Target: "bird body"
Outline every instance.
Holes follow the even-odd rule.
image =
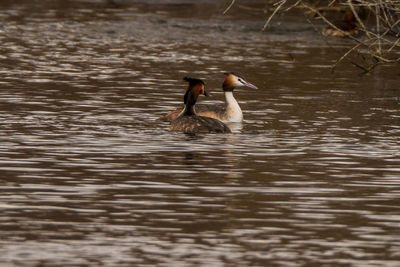
[[[229,133],[232,131],[224,123],[219,120],[213,118],[196,115],[195,105],[198,97],[201,94],[207,95],[204,86],[203,80],[185,77],[184,81],[185,80],[189,82],[189,85],[184,97],[185,108],[179,112],[176,118],[172,120],[170,128],[174,131],[178,131],[186,133]]]
[[[226,73],[226,77],[223,83],[222,88],[224,92],[225,104],[224,106],[214,105],[200,105],[196,106],[196,111],[197,115],[217,119],[224,122],[241,122],[243,119],[243,113],[238,103],[233,94],[233,90],[237,87],[243,87],[243,86],[252,88],[257,90],[257,87],[248,82],[244,79],[243,75],[233,72],[229,72],[231,73]],[[164,121],[171,121],[177,118],[181,113],[183,109],[179,108],[160,117],[159,120]]]
[[[228,126],[216,119],[211,118],[202,116],[193,115],[191,116],[181,116],[171,122],[171,130],[176,131],[187,133],[230,133],[231,131]]]
[[[323,29],[322,30],[322,35],[327,36],[344,37],[354,35],[358,35],[359,31],[357,27],[356,19],[352,11],[348,10],[349,11],[346,11],[342,19],[338,20],[334,20],[332,23],[335,27],[328,26]]]

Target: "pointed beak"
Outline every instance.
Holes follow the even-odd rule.
[[[246,81],[242,81],[244,87],[245,86],[253,89],[257,89],[259,88],[254,85]]]
[[[204,90],[204,96],[209,96],[209,93],[206,93],[208,92]]]

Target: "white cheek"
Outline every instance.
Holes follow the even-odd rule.
[[[242,84],[238,79],[234,79],[233,84],[236,86],[242,86]]]

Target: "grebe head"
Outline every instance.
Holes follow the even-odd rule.
[[[184,77],[185,81],[189,82],[187,90],[184,96],[184,103],[194,105],[199,95],[202,94],[206,96],[208,96],[207,92],[205,90],[205,82],[201,80],[196,78]],[[187,103],[189,102],[188,101],[193,103]]]
[[[246,81],[246,80],[242,74],[235,72],[230,72],[224,74],[227,75],[227,76],[223,84],[223,90],[226,91],[234,91],[232,90],[236,87],[247,87],[255,89],[259,89],[256,86]]]

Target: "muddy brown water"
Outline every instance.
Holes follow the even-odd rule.
[[[265,15],[237,9],[225,16],[220,15],[228,3],[211,1],[125,2],[117,4],[93,1],[3,1],[0,5],[0,106],[0,265],[5,266],[379,266],[400,266],[400,152],[399,68],[382,66],[366,76],[349,64],[342,64],[333,74],[329,68],[350,45],[345,39],[324,39],[301,18],[295,21],[281,17],[265,32],[261,32]],[[235,94],[244,112],[244,123],[231,125],[235,133],[190,136],[169,131],[169,124],[154,122],[158,116],[181,105],[185,85],[181,78],[191,76],[204,79],[212,96],[199,98],[199,102],[210,104],[222,103],[221,85],[226,71],[239,71],[260,89],[236,89]]]

